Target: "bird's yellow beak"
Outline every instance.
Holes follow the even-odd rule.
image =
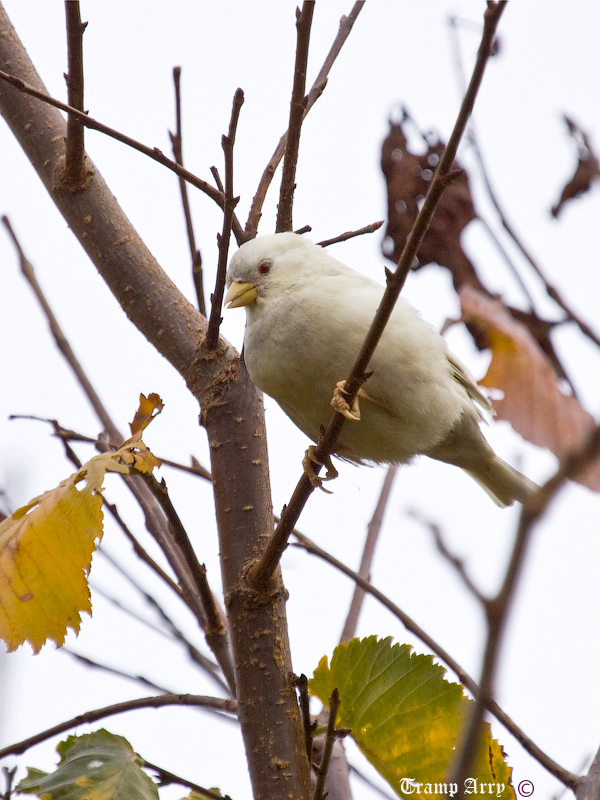
[[[258,292],[256,288],[256,284],[247,282],[246,283],[234,282],[231,283],[223,301],[228,308],[234,308],[247,306],[255,300],[258,296]]]

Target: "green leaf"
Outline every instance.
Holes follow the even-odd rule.
[[[78,737],[70,736],[56,748],[62,758],[55,773],[46,773],[29,768],[27,777],[20,782],[16,788],[18,792],[36,794],[43,800],[158,800],[158,792],[155,784],[141,768],[143,761],[133,750],[127,740],[102,729],[94,733]]]
[[[330,667],[326,656],[321,660],[309,685],[309,691],[327,705],[332,691],[337,687],[341,700],[335,724],[352,729],[351,736],[368,759],[401,797],[425,795],[429,798],[452,795],[452,787],[444,782],[454,751],[461,722],[466,718],[471,700],[464,696],[461,687],[444,679],[444,669],[433,662],[433,657],[411,653],[409,645],[391,645],[391,640],[371,637],[362,640],[355,639],[334,649]],[[511,770],[505,763],[501,749],[486,727],[477,764],[469,786],[470,794],[487,794],[503,800],[514,800],[514,791],[510,781]],[[407,784],[409,780],[422,786],[418,789]]]

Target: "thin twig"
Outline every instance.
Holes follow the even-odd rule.
[[[475,584],[467,572],[464,560],[460,558],[450,551],[443,538],[439,524],[425,518],[415,511],[412,511],[408,513],[416,520],[429,529],[433,536],[436,547],[440,553],[451,565],[456,571],[463,583],[479,602],[485,604],[487,599]]]
[[[376,231],[382,227],[384,223],[384,220],[382,220],[363,227],[357,230],[348,231],[330,239],[318,242],[319,245],[323,247],[327,247],[333,244],[345,241],[363,234],[372,233]]]
[[[315,0],[304,0],[300,13],[297,8],[296,15],[297,41],[293,84],[291,96],[289,122],[284,157],[275,232],[284,232],[293,230],[292,218],[293,200],[296,185],[295,180],[299,151],[299,144],[303,119],[307,101],[305,95],[307,66],[310,37]]]
[[[306,675],[302,674],[296,678],[295,684],[298,689],[299,697],[299,705],[303,726],[305,742],[305,746],[308,760],[312,760],[312,735],[317,723],[311,723],[309,703],[308,683],[308,679]]]
[[[168,637],[174,639],[185,647],[191,660],[200,667],[206,671],[210,678],[216,682],[221,690],[229,693],[229,688],[222,676],[222,672],[216,663],[202,654],[183,634],[175,624],[173,620],[155,598],[143,589],[132,576],[129,572],[124,569],[107,551],[102,545],[99,549],[99,553],[108,560],[115,569],[128,581],[159,616],[167,628],[154,628],[159,632]],[[119,601],[110,601],[116,603]]]
[[[158,708],[174,705],[205,708],[235,715],[237,711],[237,702],[232,699],[226,699],[208,696],[184,694],[168,694],[134,699],[84,713],[34,735],[17,743],[12,744],[0,749],[0,758],[12,755],[19,755],[34,746],[68,730],[83,725],[92,723],[110,716],[134,710],[146,708]]]
[[[229,682],[233,675],[231,660],[228,656],[229,648],[221,639],[226,629],[210,623],[206,629],[207,620],[213,620],[211,607],[205,609],[203,603],[205,587],[202,578],[202,571],[180,522],[178,529],[176,522],[178,518],[169,501],[165,505],[170,511],[176,550],[172,550],[174,545],[166,535],[165,518],[155,512],[161,510],[152,507],[153,499],[145,489],[153,489],[155,498],[161,499],[165,498],[166,488],[161,490],[154,476],[145,476],[145,486],[133,477],[125,478],[127,484],[144,511],[148,528],[158,541],[180,583],[184,598],[209,636],[214,637],[220,651],[217,657]],[[75,356],[38,283],[32,266],[26,257],[7,218],[3,216],[3,221],[14,243],[18,253],[22,272],[32,287],[48,320],[58,347],[72,369],[113,444],[121,444],[123,439]],[[98,440],[97,447],[102,451],[111,448],[106,442]],[[200,603],[193,589],[193,585],[200,592]],[[129,531],[122,526],[129,538],[135,541]]]
[[[385,511],[397,470],[397,467],[392,465],[388,468],[377,504],[372,518],[368,526],[367,535],[358,574],[366,580],[370,580],[370,572],[376,544],[380,533]],[[365,597],[365,591],[357,585],[356,586],[340,640],[342,642],[349,642],[356,634],[356,630],[360,613]]]
[[[329,712],[327,728],[321,761],[318,767],[314,768],[317,775],[316,785],[313,796],[313,800],[323,800],[326,780],[334,744],[337,738],[335,725],[337,713],[340,703],[340,695],[338,689],[334,688],[329,699]]]
[[[191,789],[193,792],[197,793],[203,798],[208,798],[211,800],[231,800],[230,796],[218,793],[182,778],[152,763],[145,760],[143,766],[146,769],[156,772],[159,779],[159,786],[175,784],[181,785]]]
[[[474,697],[478,696],[479,688],[477,684],[452,656],[403,611],[384,594],[359,575],[304,535],[295,530],[293,533],[302,548],[333,566],[352,580],[366,592],[373,596],[398,619],[407,630],[419,639],[457,676],[460,682]],[[519,742],[530,755],[534,758],[551,774],[568,787],[572,787],[577,783],[578,777],[558,764],[531,740],[501,708],[492,698],[486,707]]]
[[[235,93],[233,101],[228,134],[222,137],[222,145],[225,163],[225,201],[222,233],[218,238],[218,247],[219,253],[215,289],[211,297],[211,310],[204,347],[209,351],[216,349],[219,339],[219,330],[222,319],[221,314],[225,286],[232,221],[235,207],[240,199],[233,196],[233,152],[239,115],[244,99],[243,91],[239,87]]]
[[[192,185],[199,189],[223,209],[225,204],[223,193],[165,156],[159,148],[151,148],[132,138],[104,124],[84,113],[34,88],[18,77],[0,70],[0,78],[22,92],[38,99],[71,115],[77,119],[86,127],[104,134],[136,150],[169,169]],[[232,225],[232,229],[238,243],[242,243],[248,239],[234,213]]]
[[[206,308],[204,296],[201,255],[196,243],[186,182],[180,176],[179,180],[181,196],[192,263],[192,274],[199,310],[206,317]],[[175,133],[169,133],[176,163],[183,167],[181,107],[181,93],[180,89],[181,67],[174,67],[173,74],[175,93],[176,123]]]
[[[543,283],[547,293],[564,311],[568,319],[578,325],[581,331],[600,347],[600,339],[590,327],[567,305],[554,286],[549,283],[542,270],[513,227],[504,211],[493,187],[473,125],[466,140],[470,145],[475,156],[484,185],[502,225]],[[460,82],[464,85],[464,75],[456,27],[456,18],[450,16],[449,20],[452,34],[451,39],[456,67],[456,73]],[[506,256],[503,250],[501,250],[509,266],[519,283],[532,308],[534,308],[533,301],[514,265]],[[487,230],[491,234],[491,229],[486,225]]]
[[[169,525],[174,542],[183,555],[191,573],[203,613],[205,637],[221,668],[229,686],[232,696],[235,696],[235,677],[228,631],[224,617],[212,592],[208,583],[205,565],[199,563],[186,531],[170,499],[166,484],[163,479],[160,483],[151,475],[144,475],[143,478],[162,508]]]
[[[69,105],[83,112],[84,108],[83,35],[88,23],[81,23],[80,5],[78,0],[65,0],[68,58],[68,72],[66,76]],[[84,129],[80,121],[70,113],[67,120],[67,134],[65,142],[65,183],[73,189],[83,185],[85,177],[85,162]]]
[[[507,0],[494,3],[490,1],[484,16],[484,31],[473,73],[453,130],[421,208],[406,242],[395,271],[387,273],[387,286],[375,317],[346,382],[347,401],[351,406],[360,387],[368,377],[367,372],[369,362],[395,306],[396,302],[443,191],[456,175],[451,171],[459,144],[471,114],[489,57],[497,25]],[[268,584],[286,546],[288,538],[305,504],[316,487],[305,472],[298,483],[290,501],[281,513],[281,520],[263,554],[249,576],[250,584],[263,587]],[[317,464],[325,464],[334,449],[345,420],[344,415],[335,411],[315,449],[314,456]],[[315,474],[319,472],[320,466],[315,466]]]
[[[47,319],[57,346],[73,371],[77,379],[109,437],[115,444],[119,445],[123,442],[123,438],[111,419],[107,411],[83,370],[49,305],[35,275],[33,267],[25,255],[7,217],[3,215],[2,220],[16,248],[22,273],[30,285]]]
[[[473,744],[479,742],[483,723],[484,711],[492,697],[499,650],[518,581],[523,569],[526,555],[536,525],[565,481],[575,476],[595,460],[600,452],[600,424],[591,432],[583,446],[566,457],[554,475],[535,493],[523,505],[513,548],[502,586],[495,597],[485,602],[488,631],[479,686],[479,692],[461,736],[451,774],[451,780],[458,783],[459,789],[457,800],[461,800],[465,779],[470,775],[477,748]],[[573,790],[581,778],[576,778],[574,783],[569,784]]]
[[[151,690],[165,694],[173,694],[170,690],[139,674],[129,673],[123,670],[102,663],[94,659],[84,656],[73,651],[64,645],[61,649],[61,653],[69,656],[86,667],[104,672],[114,676],[140,684],[147,690]]]
[[[304,118],[324,90],[329,73],[347,38],[366,0],[355,2],[349,15],[341,18],[337,35],[313,85],[308,94],[304,114]],[[275,150],[260,179],[258,187],[252,202],[245,230],[248,237],[253,239],[256,235],[266,195],[276,170],[284,155],[287,137],[287,130],[281,137]]]

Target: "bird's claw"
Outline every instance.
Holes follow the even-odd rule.
[[[348,420],[356,422],[360,421],[361,417],[359,405],[359,398],[361,391],[359,390],[354,399],[351,408],[344,396],[349,394],[346,388],[346,380],[341,380],[336,385],[331,402],[331,406]]]
[[[304,472],[309,479],[313,487],[319,488],[325,492],[331,494],[331,492],[323,487],[323,482],[337,478],[339,473],[333,465],[330,456],[327,456],[322,462],[317,459],[315,455],[315,446],[311,445],[306,452],[303,461]],[[326,467],[326,475],[322,478],[315,472],[314,465]]]

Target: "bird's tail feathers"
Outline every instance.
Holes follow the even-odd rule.
[[[485,490],[498,506],[503,507],[512,505],[515,500],[522,503],[539,488],[536,484],[496,456],[493,460],[487,461],[485,472],[480,470],[476,472],[468,469],[463,470],[468,474]]]

